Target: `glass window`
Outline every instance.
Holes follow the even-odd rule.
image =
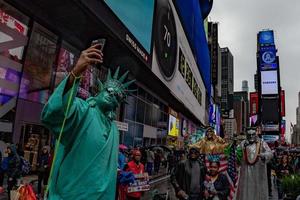
[[[146,94],[145,90],[140,87],[138,87],[138,96],[142,98],[143,99],[145,99],[146,95]]]
[[[132,96],[128,96],[127,99],[128,104],[125,105],[125,119],[126,119],[130,120],[135,121],[136,107],[136,97]]]
[[[48,99],[53,66],[56,58],[56,53],[57,45],[56,47],[57,40],[57,36],[45,28],[40,25],[35,23],[33,27],[33,31],[30,39],[25,60],[23,71],[23,75],[21,83],[20,96],[22,98],[42,103],[46,103],[47,99]]]
[[[135,128],[135,124],[132,122],[130,122],[125,120],[126,123],[127,121],[128,125],[128,132],[125,132],[124,143],[126,145],[129,147],[133,147],[134,143],[134,138]]]
[[[151,94],[147,93],[146,96],[146,98],[147,102],[152,103],[153,101],[153,96]]]
[[[12,132],[12,124],[15,118],[15,114],[16,98],[18,94],[22,68],[22,61],[24,48],[27,44],[28,38],[27,38],[29,18],[21,13],[17,10],[0,0],[0,44],[1,48],[0,53],[0,107],[1,113],[0,118],[1,126],[0,135],[0,139],[2,139],[6,142],[11,142],[11,134],[6,134]]]
[[[146,104],[145,119],[145,124],[146,124],[150,126],[152,126],[152,105],[147,103]]]
[[[145,107],[145,102],[139,99],[138,100],[137,105],[136,120],[136,121],[140,123],[144,123]]]
[[[158,106],[154,104],[152,106],[152,126],[157,127],[157,125],[159,121],[160,115],[160,111]]]
[[[80,52],[66,42],[64,42],[63,41],[62,46],[59,51],[57,66],[56,72],[55,75],[55,87],[62,81],[71,70],[75,64],[78,58]]]
[[[137,124],[136,122],[135,127],[135,135],[134,136],[139,138],[143,138],[143,133],[144,125],[140,124]]]

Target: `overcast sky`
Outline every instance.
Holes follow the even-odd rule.
[[[214,0],[213,8],[209,17],[210,21],[219,22],[219,43],[221,47],[229,47],[234,57],[234,85],[235,91],[240,91],[242,80],[248,80],[250,91],[254,91],[254,80],[253,76],[256,71],[256,36],[258,32],[263,29],[273,29],[275,33],[275,43],[278,50],[277,55],[279,56],[280,62],[281,86],[286,92],[286,111],[287,131],[289,135],[290,122],[296,123],[296,109],[298,101],[297,95],[300,90],[300,4],[300,0]]]

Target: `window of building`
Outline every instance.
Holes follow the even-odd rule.
[[[44,103],[48,100],[53,68],[56,57],[57,45],[57,41],[58,37],[54,34],[39,24],[35,23],[33,29],[30,40],[28,45],[27,54],[25,60],[22,79],[21,84],[20,93],[20,97],[28,100],[37,102]]]
[[[29,18],[11,6],[7,4],[0,0],[0,44],[1,48],[0,53],[0,117],[0,128],[1,126],[0,134],[1,140],[7,142],[11,142],[11,134],[7,134],[12,132],[12,125],[14,121],[15,117],[15,111],[16,101],[19,89],[19,83],[21,78],[22,64],[22,60],[24,56],[24,48],[27,44],[28,39],[27,35],[28,31]]]

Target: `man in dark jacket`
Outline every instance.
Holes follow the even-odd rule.
[[[17,152],[16,146],[13,144],[8,147],[7,148],[8,157],[5,158],[2,163],[2,168],[5,172],[7,175],[7,187],[9,199],[10,199],[10,192],[17,184],[17,179],[19,179],[20,178],[22,173],[21,170],[21,160]]]
[[[183,200],[185,199],[194,200],[198,200],[203,198],[204,188],[204,184],[205,176],[206,172],[204,164],[199,160],[199,156],[200,154],[197,148],[191,148],[189,151],[188,159],[182,161],[176,166],[171,175],[171,182],[173,186],[175,189],[176,195],[179,199]]]

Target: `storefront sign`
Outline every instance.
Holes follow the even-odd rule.
[[[127,132],[128,130],[128,123],[117,121],[115,121],[115,122],[117,126],[119,131],[123,131]]]

